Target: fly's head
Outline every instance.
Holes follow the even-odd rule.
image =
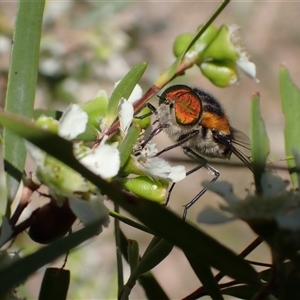
[[[187,133],[199,124],[203,113],[202,108],[202,104],[201,100],[195,91],[191,88],[187,86],[183,85],[176,85],[166,89],[159,98],[159,106],[157,115],[157,119],[161,127],[163,127],[167,133],[173,141],[177,141],[180,135],[183,135]]]

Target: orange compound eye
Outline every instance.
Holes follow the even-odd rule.
[[[166,100],[170,102],[170,103],[174,102],[176,120],[179,125],[188,126],[192,126],[196,124],[200,121],[203,111],[202,106],[202,102],[198,94],[191,88],[185,85],[175,85],[165,90],[161,97],[162,100]]]

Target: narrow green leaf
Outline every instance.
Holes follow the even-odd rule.
[[[153,234],[153,232],[148,228],[141,224],[134,221],[133,220],[126,217],[121,214],[117,213],[114,211],[109,211],[109,215],[114,218],[117,219],[122,222],[128,225],[145,232],[151,234]]]
[[[165,239],[186,251],[195,252],[201,262],[209,265],[219,270],[242,283],[246,283],[254,285],[261,285],[260,279],[257,273],[250,264],[219,243],[208,235],[184,221],[163,206],[155,202],[137,198],[133,195],[122,192],[116,185],[108,183],[81,165],[74,156],[72,150],[72,143],[56,135],[36,127],[22,118],[5,114],[0,109],[0,124],[5,125],[15,132],[21,135],[40,148],[69,166],[96,185],[102,192],[125,209],[132,215],[138,219],[152,230],[156,235]]]
[[[260,109],[260,102],[259,95],[255,94],[252,99],[251,106],[251,144],[252,160],[254,176],[256,188],[258,193],[260,192],[261,188],[261,176],[265,169],[265,166],[270,149],[269,140],[266,131],[263,119],[262,120]]]
[[[199,261],[198,256],[197,254],[195,257],[195,253],[190,253],[192,252],[185,251],[185,255],[198,278],[204,287],[209,296],[213,299],[218,300],[223,300],[223,297],[220,290],[217,282],[211,270],[210,266],[206,264]]]
[[[67,293],[69,288],[70,278],[70,272],[71,271],[62,269],[54,268],[47,268],[44,275],[39,295],[39,300],[63,300],[67,299]]]
[[[144,255],[141,259],[135,270],[131,273],[129,278],[123,289],[121,299],[127,299],[131,291],[139,277],[141,275],[151,270],[167,257],[172,250],[174,246],[173,244],[163,239]]]
[[[135,86],[139,81],[145,71],[147,66],[147,62],[142,62],[132,68],[118,84],[114,90],[110,98],[105,119],[105,126],[109,127],[116,119],[118,115],[118,106],[122,97],[128,100]]]
[[[148,272],[143,274],[139,277],[138,281],[142,286],[148,299],[154,299],[165,300],[169,300],[169,298],[165,292],[153,276],[151,272]]]
[[[122,143],[121,143],[119,148],[120,154],[121,163],[121,167],[123,167],[131,153],[132,153],[133,147],[138,138],[140,133],[141,133],[141,128],[136,124],[135,124],[130,127],[130,128]]]
[[[29,255],[10,264],[6,267],[0,270],[0,278],[1,282],[0,289],[0,298],[2,294],[2,296],[16,285],[20,284],[23,281],[30,275],[36,271],[43,266],[60,256],[63,255],[83,242],[88,239],[94,236],[98,232],[100,223],[98,222],[89,225],[80,230],[49,245],[39,250],[34,253]]]
[[[43,13],[45,4],[44,0],[21,0],[19,1],[12,46],[11,59],[5,105],[5,110],[22,116],[32,117],[34,104],[38,70],[40,41],[41,36]],[[14,198],[20,183],[22,177],[26,155],[26,150],[22,139],[9,130],[4,129],[4,160],[7,178],[7,193],[9,201],[6,214],[9,215],[10,203]]]
[[[135,240],[128,240],[128,260],[131,271],[132,272],[137,268],[139,261],[139,246],[137,241]]]
[[[146,272],[148,273],[143,274],[138,278],[138,282],[140,283],[144,290],[146,294],[148,299],[156,299],[167,300],[169,299],[151,272]],[[120,232],[121,242],[121,249],[124,257],[127,261],[128,263],[128,242],[126,237],[122,231]]]
[[[284,131],[286,156],[293,156],[292,150],[294,148],[300,151],[300,91],[298,87],[293,82],[286,67],[282,66],[280,69],[280,86],[281,102],[282,110],[285,116],[285,129]],[[298,188],[298,181],[297,174],[293,173],[291,176],[292,183],[294,188]],[[291,168],[295,167],[295,161],[292,159],[288,159],[287,162],[288,167]]]
[[[142,257],[136,270],[136,272],[138,276],[152,269],[156,266],[168,256],[174,247],[174,244],[173,244],[168,241],[164,239],[160,241],[146,253]]]

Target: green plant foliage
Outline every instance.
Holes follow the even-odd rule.
[[[192,33],[183,33],[176,38],[172,48],[176,58],[172,64],[162,72],[144,92],[139,85],[147,67],[147,62],[137,63],[116,85],[110,96],[102,89],[84,103],[74,95],[72,79],[84,79],[94,66],[84,58],[79,60],[76,53],[61,54],[51,40],[44,49],[40,49],[44,5],[44,1],[20,1],[18,5],[8,82],[5,110],[0,109],[0,125],[4,130],[3,141],[7,183],[7,209],[1,225],[0,244],[6,250],[0,252],[0,298],[16,298],[15,289],[36,271],[72,250],[91,239],[102,239],[101,233],[108,224],[110,215],[115,220],[109,225],[114,227],[117,274],[118,283],[116,288],[118,299],[130,299],[135,285],[140,284],[148,299],[170,299],[164,289],[164,282],[158,282],[151,271],[168,258],[175,247],[179,248],[200,282],[198,289],[189,295],[184,295],[186,299],[196,299],[205,296],[221,300],[227,295],[245,299],[291,299],[299,296],[300,261],[299,254],[300,211],[298,194],[300,157],[300,92],[291,79],[285,66],[280,68],[280,85],[282,109],[286,119],[285,136],[286,153],[292,176],[293,189],[289,189],[286,180],[269,171],[268,159],[270,144],[261,111],[259,93],[253,96],[251,104],[251,163],[254,175],[254,185],[243,199],[233,193],[233,184],[225,181],[203,182],[204,188],[221,196],[225,202],[219,207],[206,207],[198,216],[198,221],[211,226],[239,219],[247,224],[258,237],[239,254],[212,237],[199,227],[183,220],[165,206],[175,183],[189,174],[183,166],[172,166],[159,155],[175,145],[159,150],[150,139],[166,128],[155,128],[147,140],[147,131],[150,126],[152,113],[157,119],[165,117],[152,105],[145,106],[148,100],[167,84],[195,65],[215,86],[226,87],[240,79],[238,69],[242,70],[256,81],[255,66],[241,47],[235,44],[233,34],[237,27],[225,24],[217,26],[212,23],[228,4],[229,0],[220,2],[210,17]],[[101,7],[101,21],[92,13],[75,24],[101,23],[90,37],[94,53],[100,62],[114,58],[114,49],[117,45],[128,46],[112,27],[105,26],[110,14],[111,2]],[[46,270],[40,289],[39,299],[66,299],[75,297],[69,294],[71,267],[70,270],[50,268]],[[61,111],[53,109],[33,109],[38,75],[47,83],[53,95],[64,94],[78,102]],[[38,244],[49,244],[22,255],[11,256],[9,250],[17,236],[25,232]],[[61,66],[69,54],[77,62],[71,67],[65,66],[59,70],[47,70],[44,65],[39,69],[39,55],[54,52]],[[255,268],[257,263],[245,259],[262,241],[268,246],[273,260],[270,264],[261,263],[263,270]],[[122,230],[124,224],[153,237],[143,254],[141,244],[135,237],[126,238]],[[34,195],[41,195],[50,200],[23,220],[19,218]],[[27,150],[36,164],[36,170],[28,172],[23,169]],[[23,185],[20,198],[12,215],[11,206],[21,179]],[[225,121],[213,109],[215,120],[211,133],[218,128],[214,125]],[[221,130],[219,143],[229,151],[233,149],[228,141],[221,141]],[[129,277],[125,278],[123,257],[130,267]],[[102,66],[100,78],[110,78],[109,72]],[[105,199],[113,202],[114,210],[108,211]],[[102,285],[102,278],[95,276],[95,285]],[[16,247],[27,247],[22,240]],[[188,141],[189,135],[183,134],[184,140]],[[225,275],[226,283],[220,282]],[[206,160],[199,156],[200,163]],[[26,148],[22,145],[26,139]]]
[[[258,187],[258,192],[260,192],[261,180],[262,173],[264,172],[268,154],[269,154],[270,150],[269,141],[263,120],[261,116],[259,104],[259,95],[254,95],[252,99],[251,120],[251,141],[252,161],[254,172],[254,176],[257,189]]]
[[[19,2],[18,9],[18,13],[16,17],[15,29],[14,33],[9,74],[9,78],[6,95],[5,110],[13,113],[31,118],[33,114],[33,110],[35,97],[38,71],[39,57],[39,51],[42,28],[43,13],[45,4],[44,0],[35,1],[33,0],[28,1],[24,0]],[[7,218],[10,214],[10,206],[17,192],[22,176],[24,168],[26,156],[26,150],[22,139],[10,131],[5,129],[3,135],[3,141],[4,159],[6,171],[8,200],[7,209]]]
[[[66,299],[70,281],[70,271],[62,269],[52,268],[47,268],[44,275],[39,296],[39,300],[50,299],[54,299],[61,300]]]
[[[282,66],[280,69],[280,86],[281,102],[282,110],[285,116],[285,128],[284,132],[286,157],[293,157],[293,149],[300,151],[300,139],[298,138],[300,134],[300,91],[298,87],[293,82],[286,67]],[[298,188],[298,180],[296,174],[292,172],[291,177],[292,182],[294,188]],[[293,159],[288,159],[287,162],[289,168],[295,167],[295,163]]]

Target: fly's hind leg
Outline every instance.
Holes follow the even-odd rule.
[[[197,168],[200,169],[201,167],[205,167],[206,169],[214,174],[214,178],[210,182],[215,182],[218,178],[220,174],[219,171],[218,171],[209,165],[206,159],[199,155],[190,148],[188,147],[183,147],[183,150],[186,155],[192,159],[200,163],[200,166]],[[192,200],[185,205],[184,204],[183,221],[184,219],[185,221],[188,210],[194,203],[198,201],[201,196],[207,191],[207,188],[203,188]],[[194,171],[198,170],[195,167]]]
[[[173,183],[172,184],[168,192],[167,198],[164,204],[165,205],[167,206],[170,200],[171,194],[176,184],[175,182]],[[191,174],[197,171],[203,167],[204,165],[201,164],[199,165],[187,172],[186,173],[186,177]]]

